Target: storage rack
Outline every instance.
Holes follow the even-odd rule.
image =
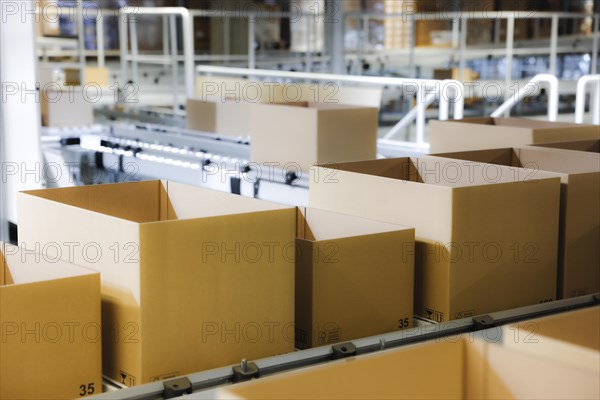
[[[304,367],[322,364],[333,360],[361,355],[431,340],[449,340],[456,341],[458,336],[465,335],[482,337],[489,342],[502,342],[502,333],[498,328],[504,325],[567,311],[593,306],[600,304],[600,294],[589,295],[534,305],[436,324],[421,324],[414,328],[333,345],[315,348],[258,360],[241,360],[240,365],[220,368],[200,373],[190,374],[171,380],[146,384],[136,387],[121,389],[109,380],[105,382],[108,388],[118,390],[91,397],[95,399],[116,400],[149,400],[173,398],[194,392],[196,394],[185,398],[193,399],[205,399],[214,398],[212,388],[271,375]],[[172,393],[174,382],[180,388],[172,394],[165,397],[165,393]]]

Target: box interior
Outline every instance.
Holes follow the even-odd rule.
[[[480,117],[468,118],[461,120],[451,120],[447,122],[468,123],[498,126],[515,127],[521,128],[540,129],[551,128],[549,129],[558,128],[565,128],[572,127],[577,125],[573,123],[543,121],[521,118],[502,118]]]
[[[483,170],[487,166],[474,164],[471,155],[477,152],[465,152],[464,160],[429,156],[425,156],[417,158],[404,158],[388,159],[321,165],[325,168],[376,176],[408,182],[425,184],[453,188],[502,183],[510,183],[515,182],[515,173],[508,173],[512,170],[507,169],[507,173],[492,172],[493,180]],[[509,152],[492,150],[488,152],[505,165],[514,164],[515,156]],[[521,177],[521,181],[535,178],[556,177],[556,175],[549,175],[542,172]],[[484,155],[476,155],[475,158],[479,157],[483,160],[489,158]]]
[[[376,234],[401,230],[409,228],[403,226],[391,224],[333,212],[314,208],[298,208],[297,238],[312,241],[330,240],[349,237]]]
[[[596,153],[600,153],[600,140],[582,140],[580,141],[574,141],[560,142],[537,144],[534,146],[538,147],[542,147],[562,149],[567,150],[582,151]]]
[[[244,213],[284,209],[288,207],[222,192],[170,182],[152,181],[147,181],[110,185],[95,185],[56,189],[30,191],[25,193],[87,210],[138,223],[147,223],[182,219],[201,218]]]
[[[462,152],[444,153],[435,154],[434,157],[439,157],[492,164],[504,166],[530,169],[535,172],[532,177],[546,177],[540,175],[545,171],[566,174],[600,172],[600,159],[594,154],[580,154],[551,149],[539,149],[535,147],[524,147],[522,148],[512,148],[466,151]]]
[[[79,276],[89,275],[93,272],[77,266],[63,262],[54,260],[51,255],[47,255],[45,258],[30,251],[26,252],[14,245],[0,242],[0,286],[27,284],[33,283]]]

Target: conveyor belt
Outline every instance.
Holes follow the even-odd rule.
[[[600,304],[600,294],[591,295],[545,303],[468,318],[436,324],[423,324],[413,328],[330,346],[326,346],[253,361],[247,365],[256,366],[261,377],[312,365],[317,365],[341,358],[370,353],[426,341],[463,334],[493,330],[503,325],[553,314]],[[236,379],[235,369],[239,366],[232,366],[186,375],[183,383],[189,381],[193,391],[199,395],[193,398],[201,398],[203,391],[231,383]],[[151,400],[164,398],[165,388],[169,381],[152,383],[95,396],[94,399],[133,400]],[[488,337],[497,337],[497,332],[483,333]]]

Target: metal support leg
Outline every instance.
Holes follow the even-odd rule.
[[[416,45],[416,26],[417,24],[415,18],[411,14],[410,19],[410,29],[409,27],[411,33],[410,38],[411,44],[410,42],[409,55],[409,78],[416,78],[417,73],[416,70],[415,49]]]
[[[138,47],[137,26],[137,21],[135,20],[131,22],[130,27],[131,32],[130,33],[131,55],[132,77],[133,82],[139,85],[139,68],[138,61],[139,51]]]
[[[101,15],[96,15],[96,41],[97,53],[98,67],[103,68],[105,67],[105,55],[104,32],[104,21]]]
[[[557,58],[558,36],[558,32],[559,22],[558,15],[554,14],[552,17],[551,33],[550,50],[550,56],[549,73],[557,76]]]
[[[119,48],[120,52],[121,74],[121,88],[125,85],[128,80],[128,52],[128,19],[129,15],[120,11],[118,15],[119,21]]]
[[[250,16],[248,19],[248,69],[256,69],[256,65],[255,42],[255,16]]]
[[[459,60],[459,80],[463,83],[465,80],[466,58],[467,36],[468,20],[465,18],[461,18],[461,27]]]
[[[80,82],[84,85],[85,77],[85,67],[86,63],[85,48],[85,40],[84,23],[83,2],[79,1],[81,2],[77,2],[77,24],[78,48],[79,56],[80,78]]]
[[[506,52],[505,75],[505,92],[504,97],[505,101],[511,98],[509,91],[512,83],[512,74],[513,56],[514,36],[515,18],[514,14],[508,17],[507,22]],[[510,109],[507,109],[504,114],[505,118],[510,116]]]
[[[178,109],[179,73],[178,52],[177,41],[176,16],[172,14],[169,18],[169,28],[170,46],[171,58],[172,80],[173,104],[173,111],[175,115]]]
[[[590,74],[597,74],[598,54],[599,50],[600,30],[600,14],[595,14],[593,18],[594,22],[594,32],[593,39],[592,54]]]

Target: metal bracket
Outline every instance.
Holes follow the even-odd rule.
[[[258,366],[252,362],[249,363],[243,358],[239,366],[235,366],[231,369],[233,369],[233,373],[232,380],[234,383],[246,381],[259,377],[260,373]]]
[[[496,320],[495,320],[489,315],[481,315],[483,316],[478,316],[473,318],[473,322],[476,328],[479,329],[484,329],[491,328],[496,326]]]
[[[350,342],[346,342],[348,343],[343,343],[332,346],[333,354],[333,359],[340,359],[349,357],[357,355],[357,350],[354,344]]]
[[[163,395],[164,399],[170,399],[181,396],[185,394],[192,394],[192,384],[190,380],[186,377],[182,377],[164,382],[164,393]]]

